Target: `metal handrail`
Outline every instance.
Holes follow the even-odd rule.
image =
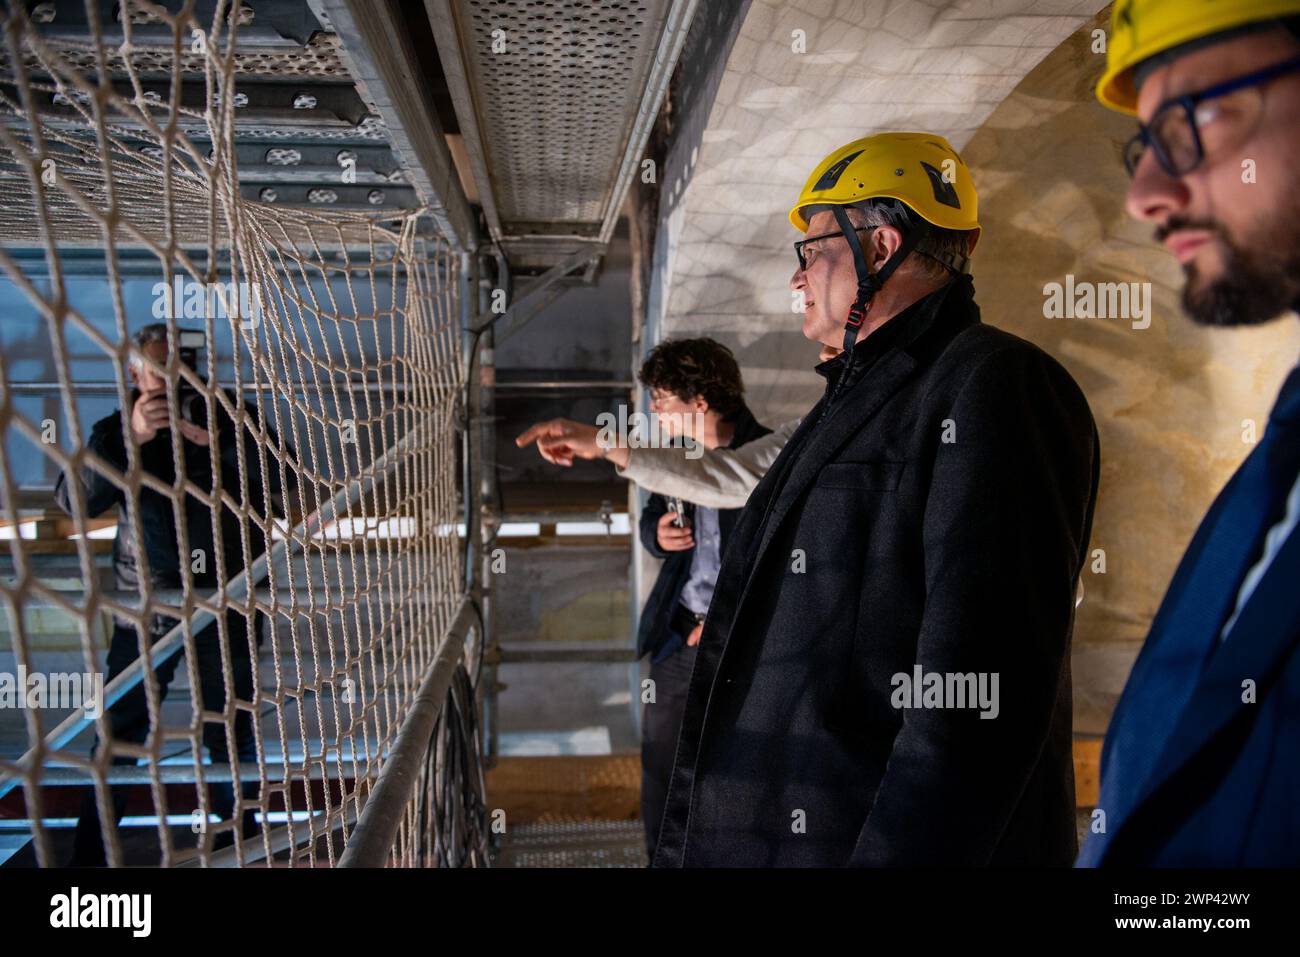
[[[468,598],[463,602],[403,722],[388,758],[381,767],[376,783],[367,800],[337,866],[347,868],[382,867],[387,862],[406,808],[421,770],[456,668],[460,661],[471,626],[477,617]]]

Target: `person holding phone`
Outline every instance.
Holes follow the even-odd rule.
[[[152,323],[135,332],[129,370],[133,386],[126,414],[117,409],[94,424],[84,447],[95,456],[58,476],[54,498],[66,514],[93,517],[115,508],[119,518],[112,552],[117,589],[127,591],[190,589],[207,596],[220,586],[214,524],[220,524],[225,581],[245,570],[245,549],[254,559],[266,549],[266,537],[256,521],[243,519],[228,505],[215,510],[191,493],[179,505],[155,483],[175,484],[177,459],[184,479],[206,493],[219,487],[223,495],[267,519],[285,512],[284,491],[274,458],[259,449],[261,420],[255,406],[244,403],[245,421],[242,429],[214,397],[210,422],[207,397],[181,376],[174,380],[175,410],[169,397],[167,371],[171,344],[166,323]],[[229,696],[248,704],[257,700],[255,641],[260,633],[260,612],[250,619],[232,608],[221,625],[214,623],[194,634],[198,687],[193,689],[196,711],[223,712]],[[174,616],[145,612],[142,627],[135,619],[115,614],[106,667],[109,682],[139,658],[144,643],[154,644],[179,623]],[[154,730],[142,681],[105,712],[112,742],[143,745]],[[95,788],[86,788],[75,834],[71,866],[103,866],[107,860]],[[252,711],[240,707],[233,722],[235,761],[252,762],[258,758]],[[201,737],[214,764],[227,764],[233,759],[224,722],[205,721]],[[197,350],[206,343],[202,331],[177,329],[173,340],[181,363],[196,369]],[[232,818],[235,802],[233,787],[229,782],[212,785],[207,808],[224,821]],[[176,654],[154,665],[160,696],[164,696],[183,656]],[[132,493],[110,477],[105,465],[129,482],[134,468],[156,480]],[[125,812],[129,789],[111,787],[110,805],[115,824]],[[293,449],[266,428],[267,446],[292,457]],[[254,834],[256,821],[247,807],[240,826],[244,838]],[[214,848],[233,842],[233,831],[223,830],[215,836]],[[223,666],[223,650],[229,657],[233,687],[227,687]],[[136,764],[134,756],[116,754],[113,764]],[[177,526],[177,514],[184,516],[184,555]],[[256,799],[255,785],[244,784],[244,797]],[[284,469],[289,486],[296,472]],[[239,397],[226,393],[236,408]]]
[[[656,844],[692,668],[724,549],[741,509],[716,509],[652,493],[642,511],[639,528],[642,544],[652,556],[665,560],[640,620],[637,657],[650,656],[650,681],[643,714],[642,759],[642,809],[649,853]],[[639,379],[651,392],[651,411],[657,416],[661,433],[710,448],[737,448],[771,431],[756,421],[743,400],[743,380],[734,355],[725,346],[709,338],[666,340],[653,349],[639,371]]]

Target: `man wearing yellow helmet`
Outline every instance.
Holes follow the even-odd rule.
[[[1280,866],[1300,864],[1300,762],[1300,596],[1300,366],[1283,384],[1264,435],[1204,518],[1170,585],[1110,723],[1103,753],[1100,797],[1080,865]],[[1260,324],[1300,305],[1300,194],[1296,191],[1294,163],[1300,152],[1300,0],[1118,0],[1113,15],[1107,69],[1096,90],[1102,104],[1139,117],[1139,129],[1124,155],[1132,180],[1126,201],[1131,214],[1155,224],[1156,235],[1183,264],[1185,309],[1196,322],[1217,325]]]
[[[1067,372],[1039,348],[981,322],[965,261],[979,236],[975,190],[965,163],[943,138],[930,133],[886,133],[849,143],[817,166],[790,215],[801,232],[792,287],[805,294],[804,335],[822,344],[827,389],[752,492],[725,554],[699,644],[654,864],[658,866],[966,864],[1068,865],[1075,857],[1069,654],[1075,588],[1088,541],[1097,481],[1097,436],[1086,401]]]

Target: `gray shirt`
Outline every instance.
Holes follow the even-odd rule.
[[[689,578],[681,591],[680,602],[690,610],[702,614],[707,612],[711,602],[720,566],[720,531],[717,509],[697,505],[694,512],[693,535],[695,543]]]

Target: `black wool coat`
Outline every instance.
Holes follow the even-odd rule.
[[[750,497],[728,547],[698,650],[654,866],[1069,865],[1076,855],[1069,653],[1077,582],[1086,555],[1098,483],[1099,442],[1087,401],[1069,374],[1051,356],[1024,340],[981,323],[970,277],[959,277],[907,309],[854,347],[855,366],[836,395],[839,359],[818,365],[829,387]],[[899,707],[898,675],[913,676],[918,665],[925,674],[998,676],[997,709]]]

